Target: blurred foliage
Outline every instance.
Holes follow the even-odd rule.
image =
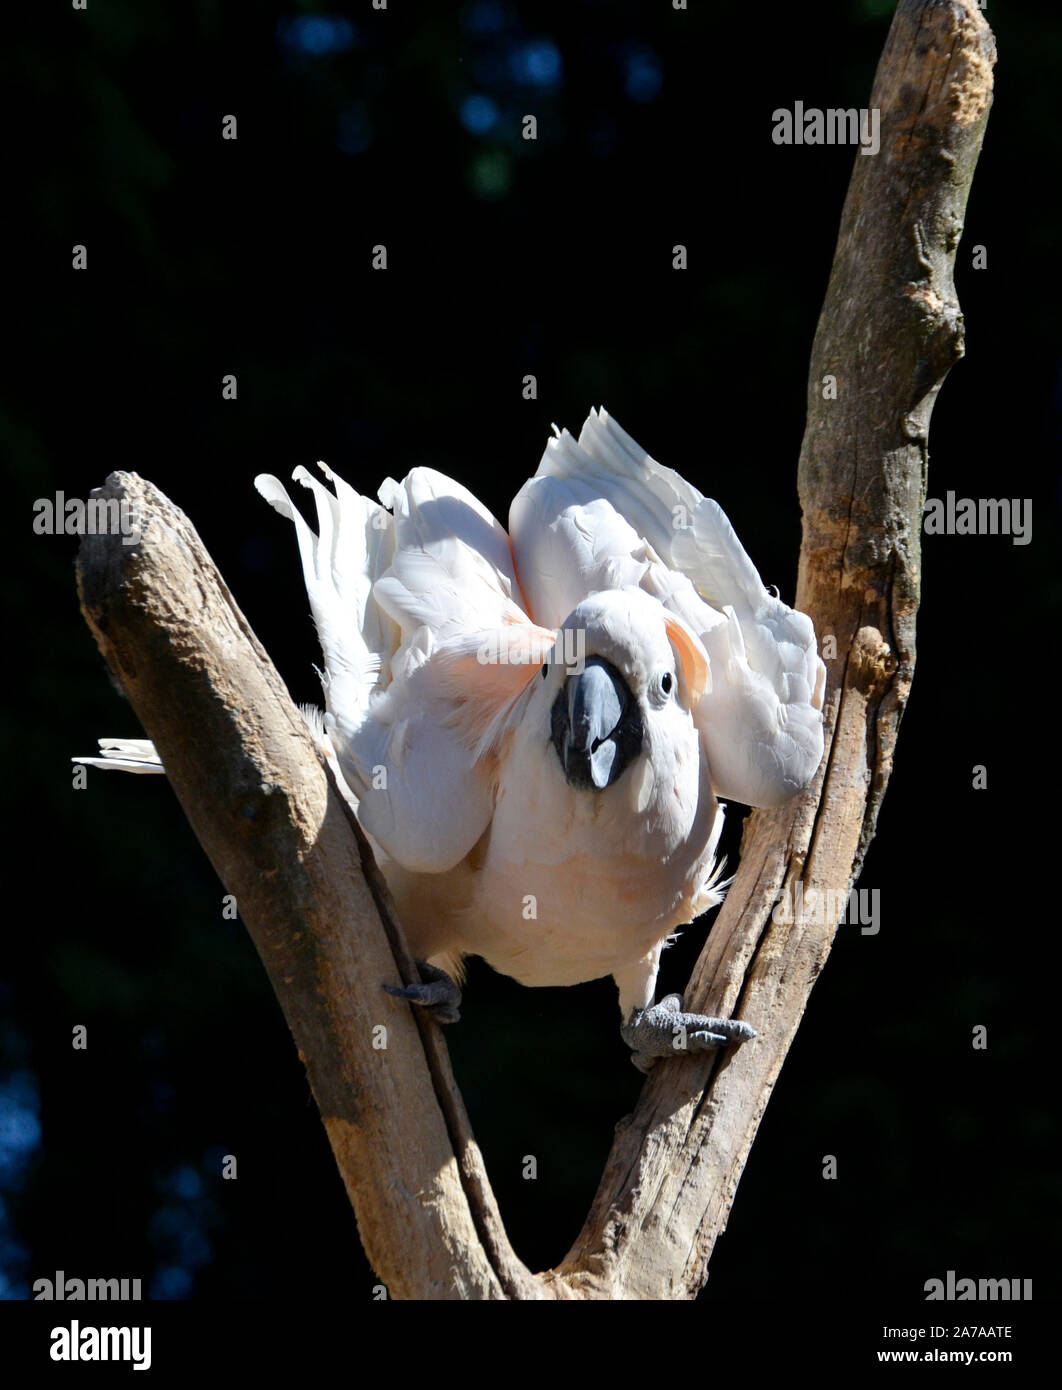
[[[246,934],[221,916],[221,889],[164,782],[91,774],[87,791],[72,792],[68,755],[139,728],[106,674],[76,608],[72,539],[31,534],[30,502],[59,490],[82,497],[114,467],[143,472],[187,510],[297,699],[317,699],[314,638],[289,533],[251,489],[253,475],[325,458],[365,491],[421,462],[455,473],[502,516],[556,421],[577,430],[589,405],[605,403],[645,446],[721,500],[767,580],[792,597],[799,532],[794,469],[803,423],[806,365],[851,162],[851,150],[774,147],[769,117],[780,104],[863,105],[892,7],[865,0],[823,14],[790,4],[748,6],[474,0],[461,5],[368,7],[116,0],[81,13],[20,14],[0,62],[23,119],[11,152],[23,242],[15,259],[33,310],[18,322],[0,422],[12,491],[6,619],[14,627],[2,747],[8,778],[9,878],[22,881],[25,905],[11,914],[0,995],[0,1292],[21,1297],[41,1275],[141,1276],[154,1297],[368,1296],[372,1282],[301,1066]],[[998,5],[989,12],[1002,49],[998,98],[970,207],[958,274],[970,355],[945,386],[934,419],[931,492],[1034,496],[1034,545],[943,536],[927,547],[919,672],[882,821],[862,882],[883,892],[880,937],[844,928],[768,1110],[705,1296],[787,1295],[794,1281],[916,1296],[932,1274],[1039,1275],[1058,1225],[1057,1118],[1042,1095],[1033,981],[1007,940],[1038,921],[1024,810],[1047,750],[1027,667],[1059,613],[1057,452],[1062,424],[1057,302],[1028,288],[1056,271],[1061,19],[1055,9]],[[447,1038],[516,1250],[537,1269],[559,1259],[579,1230],[617,1120],[633,1105],[640,1082],[618,1037],[612,984],[529,992],[474,966],[462,1021]],[[704,934],[698,924],[667,957],[663,985],[680,989]],[[971,1020],[989,1025],[989,1051],[971,1052]],[[969,790],[975,762],[989,765],[989,793]],[[967,270],[975,243],[989,246],[989,271]],[[741,809],[732,809],[726,851],[737,856]],[[821,1181],[823,1154],[839,1155],[839,1181]],[[89,272],[70,270],[73,244],[88,246]],[[220,399],[226,372],[238,375],[238,402]],[[677,242],[689,246],[689,271],[670,269]],[[369,269],[375,244],[388,246],[387,273]],[[222,1155],[237,1155],[238,1181],[221,1180]],[[71,1049],[74,1025],[88,1026],[88,1050]],[[524,374],[537,376],[538,400],[521,399]],[[526,1154],[538,1157],[537,1181],[521,1178]]]

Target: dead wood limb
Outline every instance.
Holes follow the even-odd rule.
[[[132,473],[114,473],[101,495],[126,500],[143,536],[138,545],[126,547],[120,534],[85,536],[77,562],[82,609],[104,656],[162,757],[171,785],[226,889],[233,894],[288,1020],[350,1197],[369,1259],[394,1298],[535,1298],[538,1289],[508,1247],[438,1031],[416,1020],[409,1005],[384,993],[383,983],[414,976],[404,945],[393,955],[378,912],[387,892],[377,873],[367,882],[345,803],[318,756],[300,714],[187,518],[153,486]]]
[[[816,924],[813,894],[846,891],[859,871],[889,777],[898,726],[912,681],[929,418],[938,388],[962,350],[962,321],[952,279],[955,252],[991,100],[994,41],[975,0],[900,0],[878,69],[870,104],[880,111],[880,154],[856,155],[827,294],[813,346],[799,480],[804,525],[796,606],[813,617],[820,640],[833,635],[837,654],[828,664],[826,755],[812,788],[778,811],[752,813],[746,825],[737,875],[686,994],[686,1007],[711,1014],[735,1014],[758,1028],[758,1038],[720,1060],[689,1061],[657,1069],[615,1142],[584,1230],[553,1277],[595,1297],[692,1297],[703,1284],[715,1240],[722,1231],[763,1111],[835,935],[837,918]],[[792,924],[774,920],[774,905],[791,901],[799,881],[806,909]],[[837,378],[837,399],[824,395],[825,376]]]
[[[837,928],[806,911],[787,924],[772,909],[800,881],[808,908],[815,894],[848,889],[873,832],[913,671],[928,423],[936,391],[962,349],[962,326],[950,273],[991,97],[992,38],[974,0],[901,0],[880,65],[870,104],[881,111],[881,151],[857,157],[810,371],[807,426],[798,473],[804,524],[797,603],[836,644],[826,701],[827,756],[810,790],[785,807],[749,817],[736,879],[691,982],[686,1005],[710,1013],[738,1013],[760,1036],[720,1061],[687,1059],[657,1068],[618,1135],[582,1234],[560,1267],[536,1278],[511,1252],[437,1030],[379,988],[411,968],[399,931],[386,932],[387,890],[371,871],[366,879],[347,807],[329,779],[288,693],[185,516],[135,474],[112,473],[103,495],[129,499],[144,534],[134,547],[115,534],[85,537],[78,562],[82,607],[96,640],[162,757],[174,789],[255,942],[299,1048],[371,1261],[394,1298],[663,1298],[692,1296],[702,1286],[762,1113]],[[837,400],[823,397],[824,376],[837,378]],[[387,1027],[387,1050],[371,1045],[378,1026]]]

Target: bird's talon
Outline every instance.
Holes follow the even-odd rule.
[[[460,1018],[459,1005],[461,1001],[461,989],[447,972],[424,961],[417,960],[416,965],[422,977],[422,983],[401,987],[384,984],[383,989],[391,995],[406,999],[411,1003],[428,1010],[439,1024],[458,1022]]]
[[[632,1061],[640,1070],[648,1071],[656,1059],[684,1053],[699,1054],[733,1043],[745,1042],[755,1036],[755,1030],[742,1020],[722,1019],[683,1012],[679,995],[670,995],[657,1004],[643,1010],[634,1010],[620,1032],[632,1050]]]

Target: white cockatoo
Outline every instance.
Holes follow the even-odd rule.
[[[643,1070],[681,1046],[693,1052],[753,1036],[747,1024],[683,1013],[677,995],[653,1005],[660,954],[670,935],[723,898],[716,850],[724,820],[719,798],[775,807],[808,785],[821,760],[824,675],[811,620],[768,592],[719,505],[650,457],[602,410],[590,412],[577,440],[555,427],[538,469],[511,504],[508,533],[466,487],[425,466],[381,485],[378,502],[359,495],[322,464],[333,491],[299,467],[292,476],[314,493],[319,528],[315,535],[276,477],[257,477],[258,492],[295,525],[307,592],[324,656],[325,717],[316,723],[318,740],[341,776],[382,869],[426,983],[394,991],[449,1021],[455,1018],[462,958],[472,953],[526,985],[567,985],[611,975],[618,986],[623,1034]],[[151,745],[116,740],[95,763],[146,771]]]

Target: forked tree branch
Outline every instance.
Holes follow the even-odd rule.
[[[736,878],[691,980],[686,1007],[715,1014],[735,1013],[757,1027],[758,1038],[721,1058],[684,1058],[658,1066],[620,1129],[582,1233],[564,1262],[538,1277],[521,1265],[508,1243],[438,1030],[380,987],[413,969],[370,853],[277,673],[186,517],[136,474],[113,473],[99,495],[128,500],[143,533],[137,546],[108,534],[84,538],[78,567],[82,609],[98,643],[163,758],[173,788],[224,885],[234,895],[293,1032],[355,1213],[368,1257],[393,1298],[690,1298],[702,1286],[764,1108],[837,927],[814,911],[815,894],[845,892],[857,873],[875,825],[912,676],[929,416],[941,381],[962,352],[962,322],[952,282],[954,254],[991,99],[994,41],[974,0],[900,0],[870,99],[881,114],[881,153],[856,157],[829,286],[813,349],[799,483],[805,523],[796,603],[835,644],[825,707],[827,754],[811,789],[781,809],[749,816]],[[772,911],[800,882],[805,906],[788,924]],[[837,378],[836,400],[822,390],[826,375]]]

